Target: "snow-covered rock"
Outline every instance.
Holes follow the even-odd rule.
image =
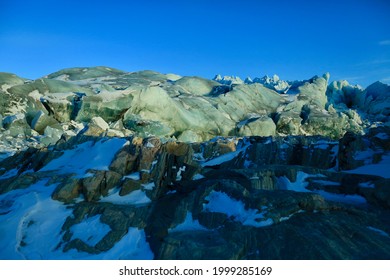
[[[245,83],[242,81],[240,77],[236,76],[226,76],[216,75],[213,79],[213,80],[222,84],[229,85],[237,85]]]

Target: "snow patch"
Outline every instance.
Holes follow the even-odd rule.
[[[264,213],[259,213],[258,209],[250,209],[246,210],[243,202],[234,199],[230,197],[225,193],[217,191],[213,191],[204,199],[209,202],[203,205],[203,211],[223,213],[229,217],[233,217],[235,221],[241,222],[243,225],[257,227],[261,227],[268,226],[273,224],[273,220],[269,217],[268,219],[264,217]]]
[[[16,169],[12,169],[8,171],[2,175],[0,176],[0,180],[6,179],[16,176],[18,172],[18,169],[14,168]]]
[[[390,235],[384,231],[377,228],[376,228],[369,226],[367,228],[383,236],[390,238]]]
[[[312,176],[300,170],[297,174],[297,178],[295,182],[291,182],[287,177],[283,176],[278,178],[278,183],[279,189],[290,190],[297,192],[312,192],[309,190],[305,188],[308,186],[308,182],[306,182],[307,177],[308,178]]]
[[[101,223],[100,219],[101,215],[97,215],[83,220],[81,223],[73,225],[70,230],[73,235],[73,239],[79,239],[88,245],[93,247],[107,235],[111,230],[107,224]]]
[[[328,192],[321,190],[316,190],[315,192],[323,197],[327,200],[331,201],[344,203],[347,204],[358,205],[362,205],[367,204],[367,200],[363,197],[359,195],[353,195],[337,194]]]
[[[201,174],[195,174],[192,179],[193,180],[199,180],[204,178],[206,177]]]
[[[191,231],[207,230],[209,230],[208,229],[201,225],[200,225],[198,220],[194,220],[191,212],[187,212],[185,220],[174,228],[173,229],[169,229],[169,232]]]
[[[343,172],[356,174],[360,174],[371,175],[380,176],[384,178],[390,178],[390,171],[389,173],[390,167],[390,155],[383,155],[382,157],[382,161],[376,164],[370,164],[359,167],[355,169],[346,171],[341,171]]]
[[[62,203],[51,199],[51,194],[54,190],[56,185],[45,186],[47,181],[43,180],[33,185],[26,189],[14,190],[1,195],[0,196],[0,259],[58,259],[64,257],[62,252],[55,251],[62,238],[62,234],[61,229],[63,224],[72,211]]]
[[[375,185],[371,182],[365,182],[363,183],[359,183],[359,187],[366,188],[375,188]]]
[[[182,177],[182,172],[185,172],[186,168],[186,166],[182,166],[181,168],[180,166],[176,176],[176,181],[181,181]]]
[[[201,167],[214,166],[219,165],[223,163],[231,160],[238,156],[241,152],[245,152],[245,150],[251,145],[248,143],[244,143],[243,146],[235,151],[222,155],[207,161],[201,165],[203,166]],[[211,141],[214,139],[210,140]]]
[[[129,205],[140,206],[145,205],[150,203],[151,201],[142,190],[136,190],[124,196],[120,196],[119,193],[120,190],[121,189],[118,188],[110,190],[109,195],[100,199],[100,202],[106,202],[114,204],[123,205]]]
[[[54,170],[61,174],[75,173],[78,178],[83,178],[89,169],[100,170],[107,170],[115,155],[127,142],[127,140],[119,138],[111,138],[109,139],[103,139],[95,143],[91,141],[80,144],[73,149],[69,150],[65,150],[63,155],[58,158],[53,160],[39,171],[50,171]]]
[[[123,177],[122,180],[126,179],[126,178],[137,181],[140,180],[140,172],[135,172],[133,173],[132,173]]]
[[[142,185],[145,191],[146,190],[153,190],[155,187],[155,183],[153,182],[149,182],[151,183],[143,184]]]

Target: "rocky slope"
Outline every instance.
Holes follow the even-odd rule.
[[[390,169],[389,86],[377,82],[363,90],[344,81],[328,83],[329,75],[299,82],[281,81],[277,76],[242,80],[236,77],[217,77],[213,80],[157,73],[149,71],[130,73],[103,67],[66,69],[35,81],[26,80],[10,74],[0,74],[2,127],[0,142],[4,154],[0,165],[0,259],[318,259],[390,259]]]

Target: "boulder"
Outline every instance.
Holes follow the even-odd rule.
[[[99,117],[93,117],[89,123],[87,128],[83,133],[84,135],[89,136],[97,136],[95,137],[101,136],[107,132],[109,128],[109,125],[105,122],[103,118]]]
[[[298,113],[292,112],[281,112],[277,114],[276,119],[276,130],[278,134],[285,135],[299,135],[301,131],[300,129],[302,121],[302,119]]]
[[[66,203],[71,203],[77,198],[80,196],[82,189],[82,184],[80,178],[68,177],[62,181],[56,188],[52,194],[52,198],[59,201]]]
[[[31,123],[31,128],[38,132],[38,133],[43,134],[46,127],[58,124],[58,121],[53,118],[53,117],[46,114],[42,111],[40,110],[35,116]]]
[[[61,139],[61,137],[64,132],[60,129],[51,127],[52,126],[47,126],[44,130],[43,138],[42,136],[40,139],[40,141],[46,145],[52,145],[56,143],[57,143],[57,141]]]
[[[82,179],[82,191],[84,195],[86,201],[94,201],[98,200],[102,196],[106,196],[108,193],[108,191],[118,185],[122,177],[121,175],[115,172],[111,171],[102,171],[98,170],[94,171],[90,170],[91,176],[88,176]]]
[[[236,133],[240,136],[271,136],[275,135],[276,131],[276,126],[273,120],[270,118],[266,116],[262,116],[254,118],[253,118],[240,122],[237,127],[238,132]]]

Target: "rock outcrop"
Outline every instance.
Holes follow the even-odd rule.
[[[389,179],[385,169],[389,163],[389,142],[390,130],[386,127],[372,129],[365,135],[348,133],[339,140],[318,136],[218,138],[203,143],[165,142],[156,137],[140,138],[134,136],[123,139],[80,135],[65,142],[59,142],[51,149],[30,149],[0,162],[1,220],[20,212],[37,211],[50,200],[65,203],[57,219],[64,222],[45,221],[45,226],[56,233],[54,250],[40,256],[51,259],[52,254],[66,258],[98,258],[116,252],[136,250],[141,244],[148,255],[135,255],[139,258],[173,259],[389,259],[390,245],[388,215],[390,208]],[[35,232],[33,227],[22,228],[25,238],[16,242],[16,246],[24,257],[31,257],[29,247],[37,249],[38,236],[28,237]],[[87,240],[76,229],[89,223],[98,227]],[[28,209],[12,207],[27,198],[30,192],[39,200],[30,202]],[[0,244],[3,258],[9,258],[14,253],[2,243],[10,241],[4,239]],[[138,243],[131,245],[121,245],[131,234],[136,234]],[[83,157],[85,151],[95,161],[87,162]],[[36,218],[35,224],[38,228],[44,222]],[[17,230],[10,225],[8,231]]]
[[[106,67],[65,69],[34,81],[23,79],[12,74],[0,73],[0,206],[0,259],[347,259],[390,259],[390,178],[388,172],[390,167],[389,86],[377,82],[365,89],[342,81],[329,83],[329,74],[303,81],[281,81],[278,76],[242,80],[237,77],[219,76],[212,80],[146,71],[130,73]]]

